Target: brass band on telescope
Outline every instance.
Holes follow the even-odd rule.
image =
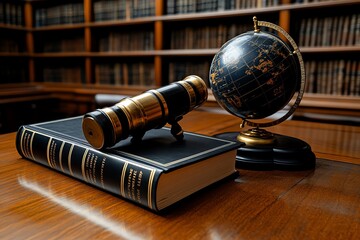
[[[182,80],[163,87],[156,90],[150,90],[137,96],[123,99],[112,107],[103,108],[87,114],[84,117],[82,126],[84,135],[88,141],[94,148],[101,149],[114,145],[122,139],[126,139],[129,135],[133,136],[135,140],[141,139],[147,130],[154,128],[159,128],[168,123],[172,125],[171,133],[178,139],[178,135],[182,135],[182,130],[178,123],[182,116],[188,112],[199,106],[207,100],[207,87],[204,81],[198,76],[192,75]],[[185,99],[177,99],[178,95]]]
[[[113,142],[117,141],[116,140],[116,136],[120,135],[122,134],[122,130],[120,121],[115,112],[109,108],[105,108],[101,110],[107,115],[107,116],[111,122],[113,126],[115,133],[113,137]]]

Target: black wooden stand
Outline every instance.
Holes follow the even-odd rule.
[[[292,137],[276,134],[274,134],[276,140],[274,145],[264,145],[256,146],[244,145],[237,149],[236,164],[237,168],[247,169],[266,170],[278,169],[287,170],[301,170],[315,168],[316,159],[315,155],[312,151],[310,145],[299,139]],[[215,135],[216,137],[233,141],[237,141],[236,138],[239,133],[235,132],[224,133]]]

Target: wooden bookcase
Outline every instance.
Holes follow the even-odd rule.
[[[287,31],[298,43],[306,32],[302,32],[308,25],[304,25],[307,19],[314,25],[314,19],[327,19],[333,17],[357,16],[355,28],[359,29],[359,14],[360,0],[333,0],[304,3],[292,0],[270,1],[277,4],[268,6],[241,8],[237,5],[245,2],[264,3],[264,1],[233,1],[237,9],[197,12],[191,12],[194,6],[177,6],[182,10],[189,13],[172,14],[166,13],[174,10],[171,4],[183,2],[172,0],[125,0],[117,2],[127,7],[127,12],[116,14],[125,14],[125,18],[99,21],[106,11],[104,6],[100,6],[99,16],[99,0],[81,0],[65,1],[27,0],[15,2],[22,6],[22,23],[15,25],[0,22],[0,30],[1,36],[8,36],[18,42],[18,51],[0,51],[0,63],[12,64],[25,71],[19,75],[19,82],[26,82],[32,85],[38,85],[67,102],[78,101],[86,103],[91,102],[95,93],[121,93],[136,94],[150,88],[159,87],[181,78],[181,74],[197,74],[206,79],[209,65],[214,55],[231,34],[239,35],[246,30],[252,30],[252,17],[255,15],[261,20],[277,23]],[[360,117],[360,89],[351,94],[331,91],[306,93],[301,104],[300,113],[313,112]],[[351,44],[299,46],[305,61],[315,64],[326,62],[328,69],[340,59],[354,63],[358,69],[352,71],[349,79],[359,78],[360,61],[359,63],[360,43]],[[107,73],[119,70],[127,72],[132,71],[135,79],[130,78],[125,81],[113,75],[112,80],[99,78],[101,71]],[[123,48],[119,47],[120,41],[127,41],[115,34],[133,34],[130,42],[148,41],[145,46]],[[133,13],[128,2],[139,4],[139,12]],[[48,17],[54,12],[43,14],[47,9],[58,9],[56,17]],[[328,85],[336,73],[322,78]],[[149,11],[148,16],[135,17],[128,14],[144,14],[142,11]],[[204,33],[208,40],[217,37],[217,43],[210,43],[203,39]],[[201,41],[196,43],[189,41],[201,35]],[[58,7],[72,4],[75,10]],[[219,37],[219,32],[229,31],[228,35]],[[5,87],[10,83],[3,78],[1,84]],[[85,107],[77,111],[81,114],[90,109]],[[313,34],[321,34],[317,30],[310,28]],[[55,47],[48,42],[59,41]],[[78,10],[82,13],[80,17],[74,14]],[[63,49],[51,49],[66,45]],[[151,10],[146,6],[141,4],[150,4]],[[48,26],[42,22],[52,22]],[[228,4],[232,1],[220,1]],[[60,78],[55,74],[60,71]],[[315,38],[310,33],[309,38]],[[177,38],[181,43],[175,43]],[[210,100],[214,100],[210,95]]]

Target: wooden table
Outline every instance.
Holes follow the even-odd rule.
[[[34,163],[20,158],[15,148],[15,133],[0,135],[0,239],[190,239],[360,239],[360,127],[293,121],[288,121],[269,129],[273,132],[299,138],[309,143],[318,158],[315,170],[295,171],[261,171],[239,170],[240,176],[236,179],[222,182],[193,195],[161,214],[156,214],[117,197]],[[239,131],[240,120],[228,114],[205,112],[200,109],[187,114],[181,122],[185,130],[210,135],[230,131]]]

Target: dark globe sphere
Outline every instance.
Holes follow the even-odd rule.
[[[240,35],[230,40],[222,46],[217,54],[215,55],[211,64],[209,78],[212,91],[217,101],[224,109],[233,114],[244,119],[260,119],[271,115],[284,107],[290,101],[294,94],[300,87],[301,77],[299,61],[287,44],[278,37],[269,33],[252,31]]]

